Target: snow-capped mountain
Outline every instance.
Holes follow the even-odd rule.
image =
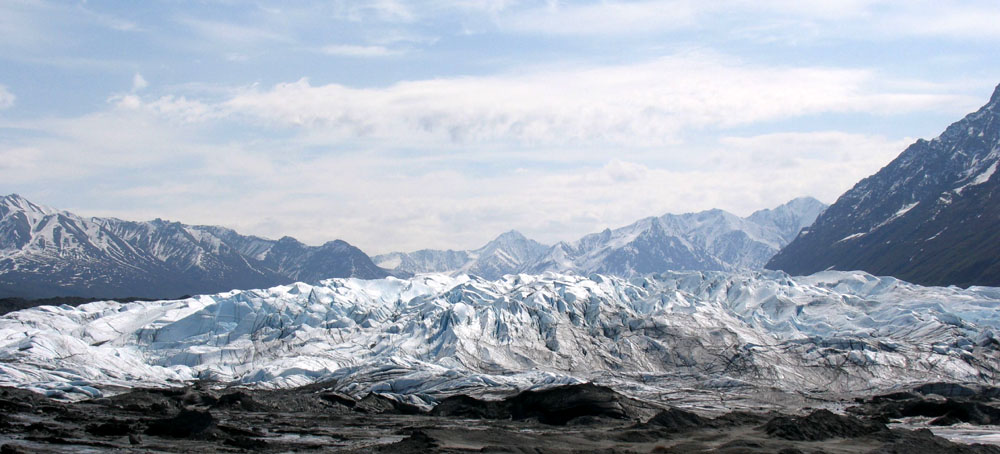
[[[300,385],[318,380],[331,381],[343,392],[360,395],[372,390],[393,393],[416,402],[451,393],[592,380],[648,393],[679,385],[711,388],[756,385],[794,390],[854,391],[929,381],[996,383],[1000,359],[1000,288],[973,287],[969,289],[924,287],[860,272],[826,272],[807,277],[792,277],[780,272],[677,272],[630,279],[596,275],[510,275],[495,282],[467,276],[424,275],[408,279],[333,279],[310,285],[300,283],[261,290],[234,291],[179,300],[129,303],[99,302],[78,306],[40,307],[0,316],[0,384],[60,393],[95,395],[106,385],[164,385],[202,378],[266,387]]]
[[[725,270],[758,269],[803,227],[809,225],[826,206],[813,198],[799,198],[771,210],[760,210],[743,219],[723,210],[711,210],[695,213],[647,218],[625,227],[589,235],[571,243],[562,242],[555,245],[533,264],[522,270],[532,273],[551,271],[564,272],[571,271],[585,275],[595,273],[630,276],[674,270]]]
[[[459,251],[449,250],[422,250],[410,253],[402,253],[398,252],[374,256],[374,262],[384,268],[400,270],[413,273],[438,273],[471,274],[488,279],[496,279],[508,274],[516,273],[528,264],[536,260],[549,247],[525,237],[521,233],[512,230],[502,234],[479,249]]]
[[[980,109],[948,127],[939,137],[930,141],[918,140],[879,172],[863,180],[843,195],[817,219],[816,223],[794,240],[767,264],[767,268],[784,270],[794,274],[806,274],[825,269],[862,270],[881,275],[891,275],[908,281],[932,285],[1000,285],[1000,176],[996,171],[1000,161],[1000,87],[997,87],[989,102]]]
[[[226,228],[210,226],[192,226],[160,220],[137,222],[108,218],[84,218],[68,212],[37,205],[13,193],[0,199],[0,296],[14,296],[34,298],[55,296],[138,297],[174,297],[185,294],[212,293],[237,288],[257,288],[289,283],[299,280],[312,282],[331,277],[382,278],[390,273],[379,268],[360,250],[342,241],[333,241],[318,247],[305,246],[289,236],[276,241],[250,236],[244,236]]]
[[[756,211],[745,219],[767,229],[773,229],[780,237],[784,244],[791,242],[803,228],[810,226],[815,220],[828,206],[811,197],[799,197],[773,209],[765,209]]]
[[[584,275],[599,273],[626,277],[670,270],[725,270],[758,269],[804,227],[809,225],[826,206],[814,198],[805,197],[793,200],[774,209],[760,210],[744,218],[719,210],[647,218],[621,228],[588,235],[574,242],[560,242],[552,246],[545,246],[514,231],[507,232],[478,250],[452,251],[423,250],[411,253],[393,253],[376,256],[374,260],[379,266],[416,273],[438,272],[456,275],[468,273],[490,279],[521,272],[536,274],[548,271],[573,272]]]

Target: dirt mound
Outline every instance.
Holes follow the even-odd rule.
[[[431,452],[440,445],[425,432],[421,430],[413,430],[409,436],[398,442],[379,447],[376,452],[383,453],[395,453],[404,454],[426,452]]]
[[[500,401],[486,401],[463,395],[453,396],[443,400],[431,411],[430,415],[491,419],[536,420],[544,424],[555,425],[564,425],[572,421],[594,421],[594,418],[605,418],[621,420],[640,420],[644,414],[654,411],[653,407],[620,394],[607,387],[586,383],[585,384],[561,386],[543,390],[525,391]]]
[[[447,398],[441,401],[430,411],[430,415],[435,416],[440,416],[483,419],[507,419],[511,417],[511,413],[506,402],[498,401],[487,401],[464,395],[455,395]]]
[[[133,424],[127,421],[119,420],[113,420],[104,423],[89,425],[86,429],[91,435],[109,437],[126,436],[132,434],[135,428]]]
[[[835,414],[827,410],[817,410],[807,416],[780,416],[773,418],[764,425],[765,432],[771,437],[797,441],[820,441],[832,438],[853,438],[862,437],[878,433],[889,433],[888,428],[883,424],[869,421],[865,421],[853,416],[844,416]]]
[[[654,427],[661,428],[670,432],[680,432],[692,429],[711,427],[715,426],[714,421],[709,419],[704,418],[694,413],[672,407],[657,414],[646,423],[643,427]]]
[[[978,425],[993,425],[1000,424],[1000,408],[980,401],[978,397],[968,398],[911,397],[897,400],[882,399],[876,398],[858,407],[852,407],[849,411],[875,418],[888,419],[897,419],[907,417],[927,417],[936,418],[929,424],[941,426],[963,423]]]
[[[1000,454],[1000,446],[975,444],[971,445],[954,443],[933,435],[933,433],[926,429],[912,431],[895,431],[893,439],[888,443],[870,452],[870,454]]]
[[[236,409],[253,412],[264,412],[277,410],[272,406],[260,402],[252,395],[244,391],[237,391],[222,395],[218,399],[212,406],[213,409],[224,409],[231,410]]]
[[[161,419],[150,422],[145,433],[147,435],[173,438],[210,438],[213,434],[216,424],[215,418],[208,411],[190,410],[183,410],[172,418]]]

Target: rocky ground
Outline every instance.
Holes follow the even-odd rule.
[[[719,414],[696,413],[635,400],[604,387],[586,384],[521,393],[495,401],[460,395],[444,399],[429,411],[372,393],[360,399],[332,392],[324,383],[290,390],[220,389],[203,384],[171,389],[139,389],[107,398],[71,403],[49,399],[25,390],[0,388],[0,453],[59,452],[239,452],[452,453],[475,452],[494,453],[860,453],[1000,453],[1000,446],[959,444],[934,435],[928,430],[900,429],[894,421],[923,417],[933,425],[999,425],[998,389],[934,383],[906,391],[860,399],[847,406],[845,414],[806,408],[784,412],[739,411]]]

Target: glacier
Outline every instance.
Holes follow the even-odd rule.
[[[91,397],[137,386],[172,386],[199,379],[262,388],[292,387],[325,380],[347,395],[383,392],[422,405],[449,394],[515,390],[547,385],[589,381],[612,384],[635,394],[655,395],[677,384],[705,389],[756,387],[801,392],[862,392],[931,381],[997,383],[1000,287],[925,287],[861,272],[828,271],[797,278],[778,271],[666,272],[635,278],[551,273],[508,275],[496,280],[439,274],[370,280],[342,278],[170,300],[123,303],[104,301],[77,306],[42,306],[0,316],[0,385],[15,386],[69,399]]]

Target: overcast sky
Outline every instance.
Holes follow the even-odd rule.
[[[475,248],[510,228],[544,242],[568,239],[649,216],[721,208],[743,215],[809,194],[829,204],[860,179],[877,171],[917,138],[934,138],[948,125],[986,102],[1000,78],[1000,8],[995,1],[753,0],[684,1],[354,0],[317,2],[35,1],[0,1],[0,193],[18,193],[36,202],[90,216],[145,220],[158,217],[193,224],[216,224],[271,238],[291,235],[311,245],[342,238],[371,254],[423,248]]]

